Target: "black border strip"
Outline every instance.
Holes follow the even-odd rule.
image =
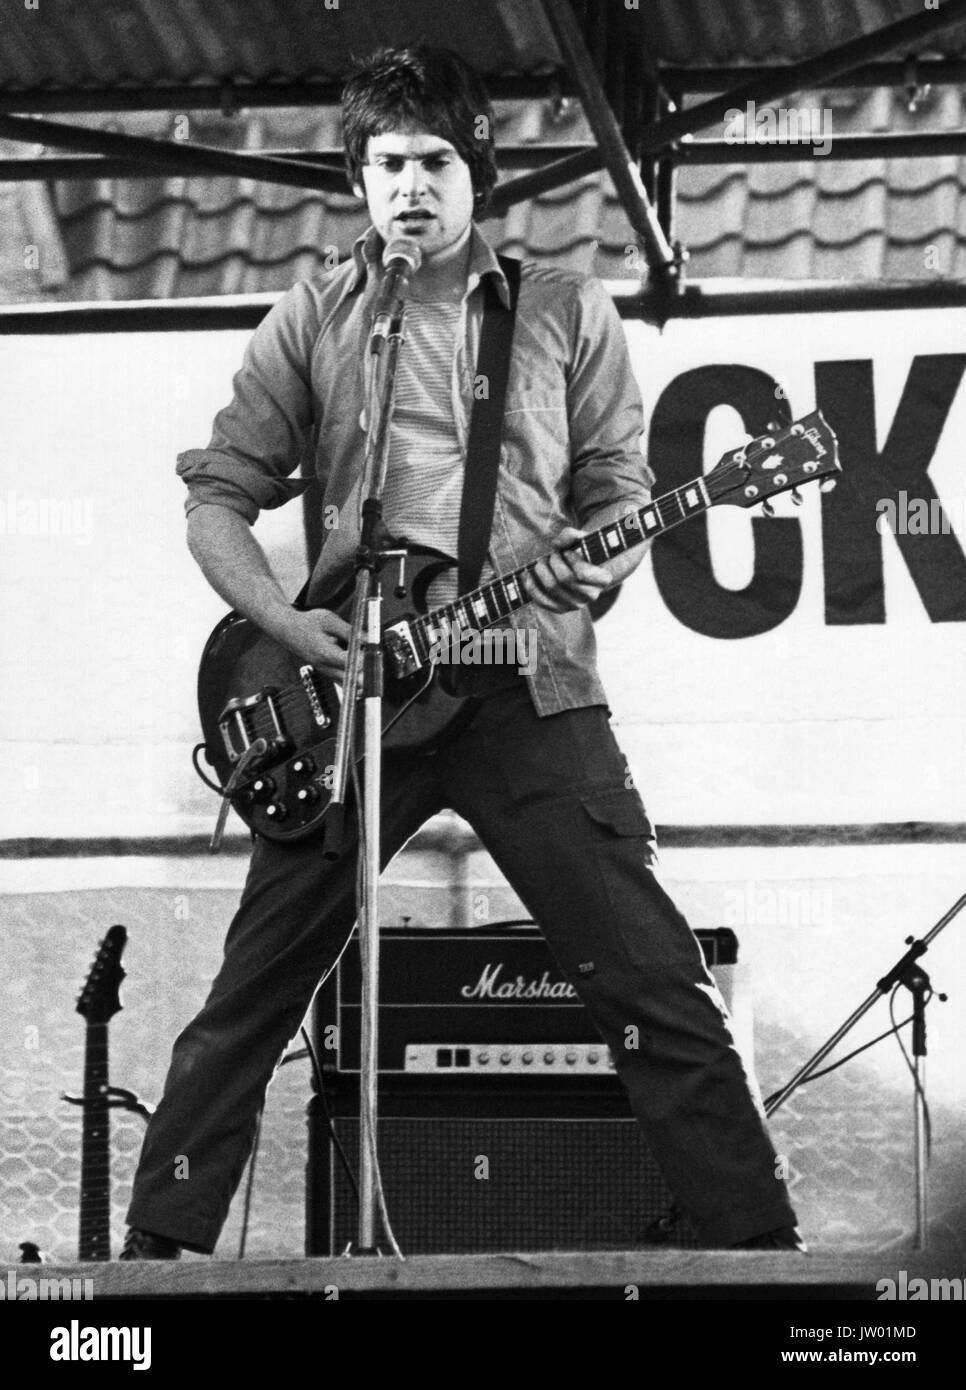
[[[908,822],[824,824],[658,826],[656,832],[660,848],[779,848],[933,844],[960,844],[966,841],[966,822]],[[208,855],[208,836],[201,835],[143,837],[44,838],[38,837],[0,840],[0,860],[112,857],[183,857]],[[482,847],[474,833],[455,828],[422,830],[409,842],[409,848],[419,851],[443,851],[458,854],[475,853]],[[252,843],[246,835],[232,835],[224,840],[221,854],[235,856],[247,854]]]
[[[626,291],[622,289],[612,296],[622,319],[661,323],[671,320],[772,314],[966,307],[966,280],[898,284],[862,283],[784,285],[744,290],[716,290],[713,281],[686,283],[678,293],[656,293],[628,281]],[[0,307],[0,334],[32,336],[95,333],[253,330],[271,308],[271,303],[247,301],[220,303],[216,298],[80,304]]]

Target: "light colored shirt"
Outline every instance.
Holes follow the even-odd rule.
[[[180,454],[177,467],[189,490],[186,509],[209,503],[227,506],[253,523],[261,509],[279,506],[303,492],[313,474],[319,480],[323,505],[338,507],[339,526],[328,531],[311,577],[307,600],[315,604],[350,576],[357,543],[369,322],[381,275],[382,240],[372,228],[356,244],[350,261],[295,285],[277,303],[255,331],[234,381],[233,400],[217,415],[209,446]],[[593,530],[614,503],[641,508],[650,500],[651,473],[641,452],[642,408],[619,316],[599,280],[574,272],[524,261],[513,341],[490,555],[498,574],[505,574],[548,552],[557,533],[567,524]],[[586,608],[557,614],[531,603],[510,617],[515,628],[536,628],[538,659],[527,684],[539,715],[607,701],[597,673],[593,624]],[[472,230],[468,276],[450,377],[454,424],[465,456],[482,312],[482,276],[491,275],[504,302],[509,302],[506,281],[495,254],[475,226]]]
[[[461,311],[460,304],[410,301],[405,313],[405,338],[399,356],[383,503],[384,518],[391,533],[457,557],[459,518],[463,486],[463,459],[449,388]]]

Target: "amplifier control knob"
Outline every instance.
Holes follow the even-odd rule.
[[[489,1064],[490,1059],[490,1055],[488,1051],[484,1050],[479,1052],[478,1057],[478,1062],[483,1065]]]
[[[588,1064],[592,1065],[596,1065],[599,1060],[599,1055],[595,1052],[590,1052],[587,1056],[587,1060]]]
[[[546,1051],[543,1057],[543,1060],[546,1065],[552,1065],[555,1060],[555,1053],[552,1051]]]
[[[508,1065],[512,1062],[513,1057],[512,1052],[506,1051],[501,1054],[500,1059],[501,1064]]]
[[[572,1051],[568,1051],[565,1056],[565,1062],[569,1065],[574,1065],[578,1062],[577,1054]]]
[[[533,1061],[533,1052],[528,1050],[522,1054],[521,1060],[523,1064],[531,1064]]]

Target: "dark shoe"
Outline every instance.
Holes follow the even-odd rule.
[[[770,1230],[737,1243],[729,1248],[738,1249],[787,1251],[805,1254],[809,1252],[797,1226],[785,1226]]]
[[[127,1233],[119,1260],[175,1260],[180,1258],[182,1248],[176,1241],[135,1228],[130,1228]]]

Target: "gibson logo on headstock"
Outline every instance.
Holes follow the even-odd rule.
[[[819,432],[814,426],[805,431],[805,436],[812,444],[816,453],[820,457],[824,457],[828,451],[825,446],[821,441]]]
[[[543,999],[568,1000],[578,998],[575,989],[565,980],[552,980],[548,972],[544,971],[541,977],[528,980],[520,974],[513,980],[500,981],[500,976],[504,968],[504,962],[493,964],[487,962],[476,984],[463,986],[459,992],[464,999],[528,1000]]]

